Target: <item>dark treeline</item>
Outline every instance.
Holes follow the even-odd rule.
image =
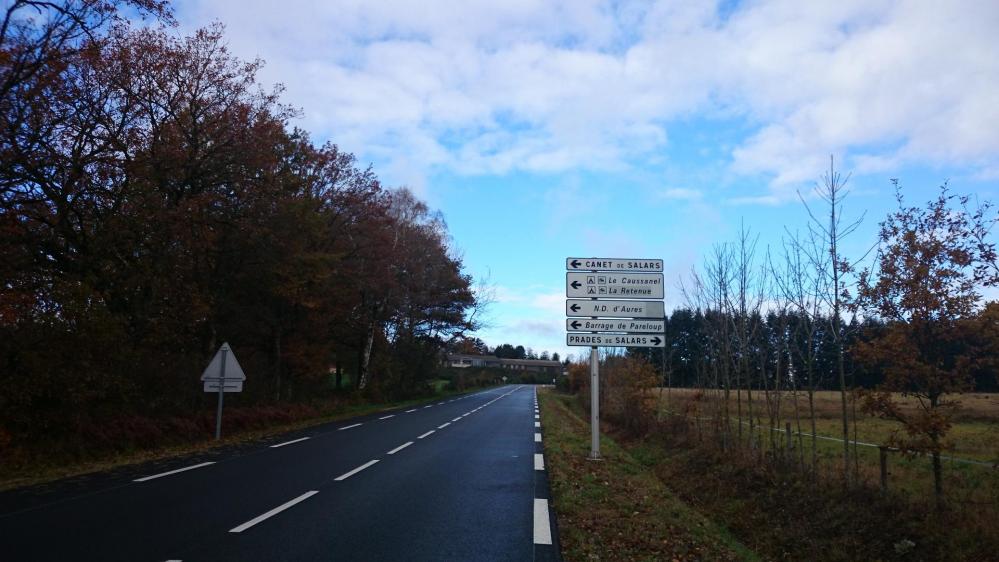
[[[306,132],[288,125],[295,112],[280,102],[278,91],[264,92],[255,78],[261,62],[239,60],[227,51],[220,25],[181,38],[172,33],[170,13],[159,1],[97,2],[67,0],[54,3],[16,2],[8,4],[0,37],[0,433],[3,443],[68,430],[81,422],[137,412],[145,416],[184,415],[211,408],[197,378],[222,341],[229,342],[248,376],[243,395],[233,398],[242,405],[311,400],[348,384],[378,398],[422,392],[438,364],[439,353],[451,339],[471,328],[477,304],[470,280],[452,249],[444,220],[405,189],[384,189],[373,172],[334,144],[315,145]],[[120,18],[118,10],[159,20],[152,28],[135,29]]]
[[[836,390],[837,348],[831,335],[832,319],[826,316],[815,317],[791,311],[749,314],[746,321],[750,335],[747,360],[749,370],[744,385],[762,390],[766,388]],[[736,372],[740,358],[737,354],[727,358],[718,351],[725,349],[738,349],[739,343],[734,329],[722,330],[719,325],[734,327],[741,324],[735,313],[679,308],[666,319],[665,337],[666,349],[630,348],[628,354],[643,357],[662,370],[663,383],[677,387],[700,388],[722,388],[725,382],[715,377],[727,367],[730,372]],[[847,369],[851,388],[875,388],[884,382],[885,374],[882,369],[857,360],[853,352],[861,342],[870,342],[885,333],[886,323],[880,319],[868,319],[862,322],[854,319],[840,327],[845,336]],[[999,392],[999,380],[990,364],[982,364],[973,373],[973,389],[982,392]],[[728,337],[727,347],[718,339],[722,337]],[[718,364],[723,361],[727,362],[726,367]],[[812,379],[809,384],[809,366]]]
[[[491,348],[479,338],[470,337],[456,339],[449,347],[448,352],[475,355],[493,355],[500,358],[542,360],[560,361],[560,355],[556,352],[551,354],[547,351],[535,352],[532,348],[506,343]]]

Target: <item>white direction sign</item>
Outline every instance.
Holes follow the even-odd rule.
[[[651,318],[660,319],[665,318],[663,301],[596,300],[582,299],[566,299],[566,315],[572,317],[598,317],[621,318]]]
[[[220,383],[224,382],[222,392],[242,392],[242,384],[246,377],[228,343],[223,343],[201,376],[201,380],[205,382],[204,392],[218,392]],[[225,354],[224,375],[224,381],[222,372],[223,362],[223,354]]]
[[[572,346],[592,346],[615,347],[665,347],[665,341],[661,336],[648,334],[599,334],[571,333],[567,335],[567,345]]]
[[[571,257],[566,259],[566,269],[572,271],[590,270],[624,272],[663,272],[663,260],[659,259],[632,259],[610,258],[573,258]]]
[[[234,380],[230,380],[227,378],[224,382],[224,385],[222,389],[223,392],[242,392],[243,388],[243,381]],[[204,382],[204,392],[218,392],[220,384],[224,381],[220,379],[209,379]]]
[[[566,297],[619,298],[624,297],[658,299],[664,298],[664,276],[660,273],[598,273],[568,272],[566,276]]]
[[[630,332],[663,334],[665,327],[665,320],[618,319],[609,319],[568,318],[565,323],[567,331],[602,332]]]

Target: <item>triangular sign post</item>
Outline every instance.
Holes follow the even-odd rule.
[[[208,392],[217,390],[218,394],[215,439],[220,440],[224,392],[241,392],[243,382],[246,378],[239,364],[228,343],[223,343],[203,373],[201,379],[204,383],[204,390]]]

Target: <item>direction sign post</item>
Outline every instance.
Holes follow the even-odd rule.
[[[614,298],[628,297],[635,298],[660,299],[664,297],[663,284],[663,273],[598,273],[568,272],[566,275],[567,297]]]
[[[218,385],[218,398],[216,422],[215,436],[215,440],[220,440],[221,425],[223,405],[224,395],[226,358],[228,350],[224,348],[220,350],[221,354],[220,381]]]
[[[599,346],[665,348],[665,337],[660,337],[665,328],[663,259],[581,258],[566,258],[566,296],[579,298],[567,298],[566,305],[567,346],[590,346],[591,402],[591,450],[589,458],[596,460],[600,459],[599,427]],[[643,299],[648,300],[606,300],[622,298]]]
[[[665,330],[665,320],[627,319],[602,319],[580,318],[566,318],[566,331],[571,332],[614,332],[663,334]]]
[[[224,392],[242,392],[245,376],[228,343],[223,343],[203,373],[201,379],[204,384],[204,392],[217,392],[218,396],[215,435],[215,439],[219,441],[221,433],[221,424],[224,401]]]
[[[621,347],[648,347],[652,348],[665,347],[665,341],[659,335],[651,334],[611,334],[605,333],[593,332],[591,333],[573,333],[567,334],[567,345],[572,346],[598,346]]]
[[[628,318],[638,318],[661,319],[665,317],[663,302],[651,300],[646,301],[602,300],[592,299],[566,299],[566,316],[591,317]]]

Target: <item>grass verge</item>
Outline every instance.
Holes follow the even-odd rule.
[[[584,560],[626,561],[641,560],[760,560],[757,556],[725,530],[682,502],[658,479],[653,471],[634,458],[613,440],[603,435],[601,441],[602,462],[586,460],[589,449],[589,426],[570,406],[571,397],[542,390],[539,395],[544,436],[544,447],[554,506],[557,516],[563,556],[567,561]]]

